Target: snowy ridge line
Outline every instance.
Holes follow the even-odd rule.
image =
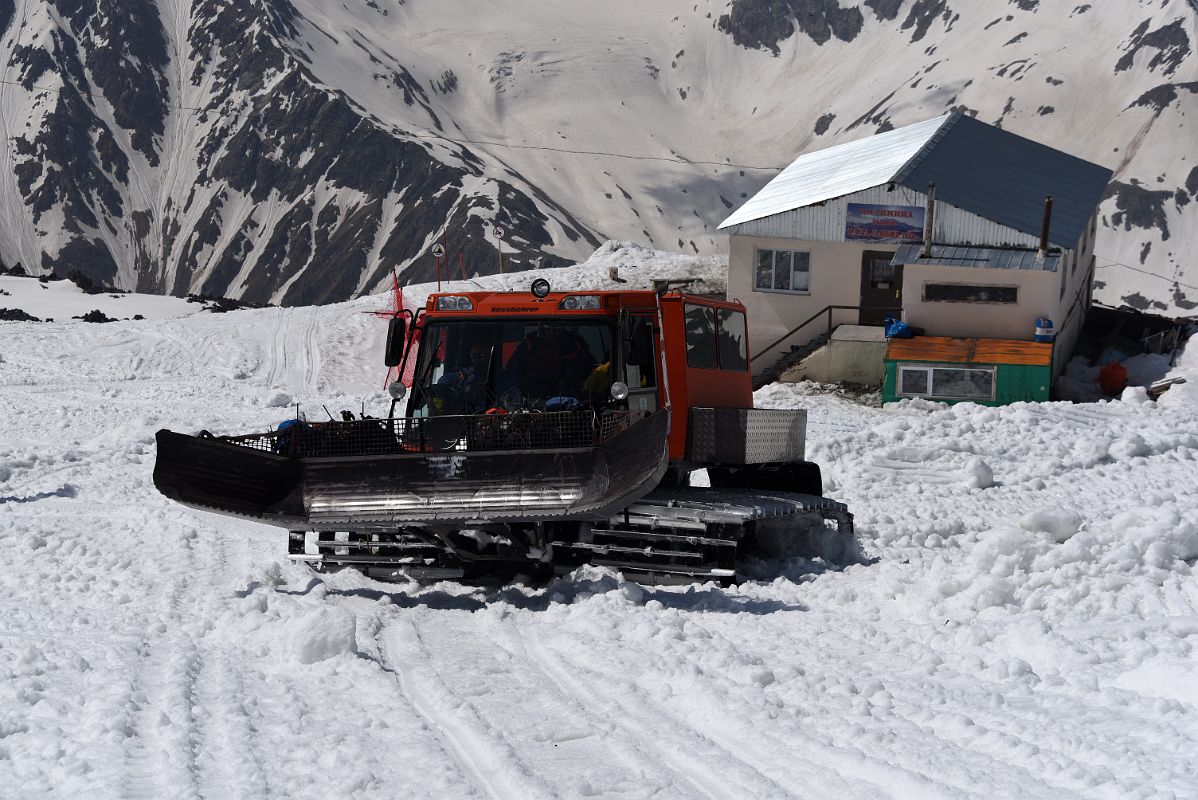
[[[552,800],[553,794],[545,784],[529,773],[510,744],[506,742],[499,743],[490,735],[493,731],[471,707],[470,703],[455,695],[436,674],[436,667],[429,663],[429,654],[422,642],[418,626],[409,618],[387,624],[378,634],[384,668],[393,673],[400,690],[448,755],[456,761],[479,789],[493,800],[541,799]],[[398,625],[406,625],[408,636],[400,636]]]

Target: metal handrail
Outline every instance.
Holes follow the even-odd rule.
[[[751,362],[768,353],[784,341],[792,336],[823,315],[827,314],[827,333],[830,337],[832,330],[832,310],[861,310],[866,307],[871,310],[887,312],[897,312],[901,315],[902,307],[883,307],[852,305],[835,305],[831,303],[751,357]]]

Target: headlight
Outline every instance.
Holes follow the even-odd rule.
[[[559,304],[559,309],[566,310],[598,310],[600,307],[600,299],[598,295],[572,295],[564,298]]]
[[[465,296],[448,296],[441,296],[437,298],[436,307],[437,311],[469,311],[473,310],[473,304],[470,298]]]

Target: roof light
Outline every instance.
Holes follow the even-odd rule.
[[[559,309],[566,310],[596,310],[600,308],[600,299],[598,295],[571,295],[564,298],[559,304]]]
[[[461,296],[446,295],[437,297],[436,306],[436,311],[469,311],[473,310],[473,304],[469,297]]]
[[[531,291],[534,296],[540,299],[545,297],[550,293],[551,287],[549,281],[543,278],[538,278],[531,283]]]

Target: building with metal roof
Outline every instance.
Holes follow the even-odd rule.
[[[876,325],[891,316],[940,337],[1032,340],[1038,320],[1053,319],[1057,342],[1052,374],[1059,374],[1089,308],[1093,276],[1093,245],[1097,208],[1112,173],[1108,169],[957,112],[800,156],[719,225],[729,236],[729,294],[749,306],[757,372],[842,323]]]

